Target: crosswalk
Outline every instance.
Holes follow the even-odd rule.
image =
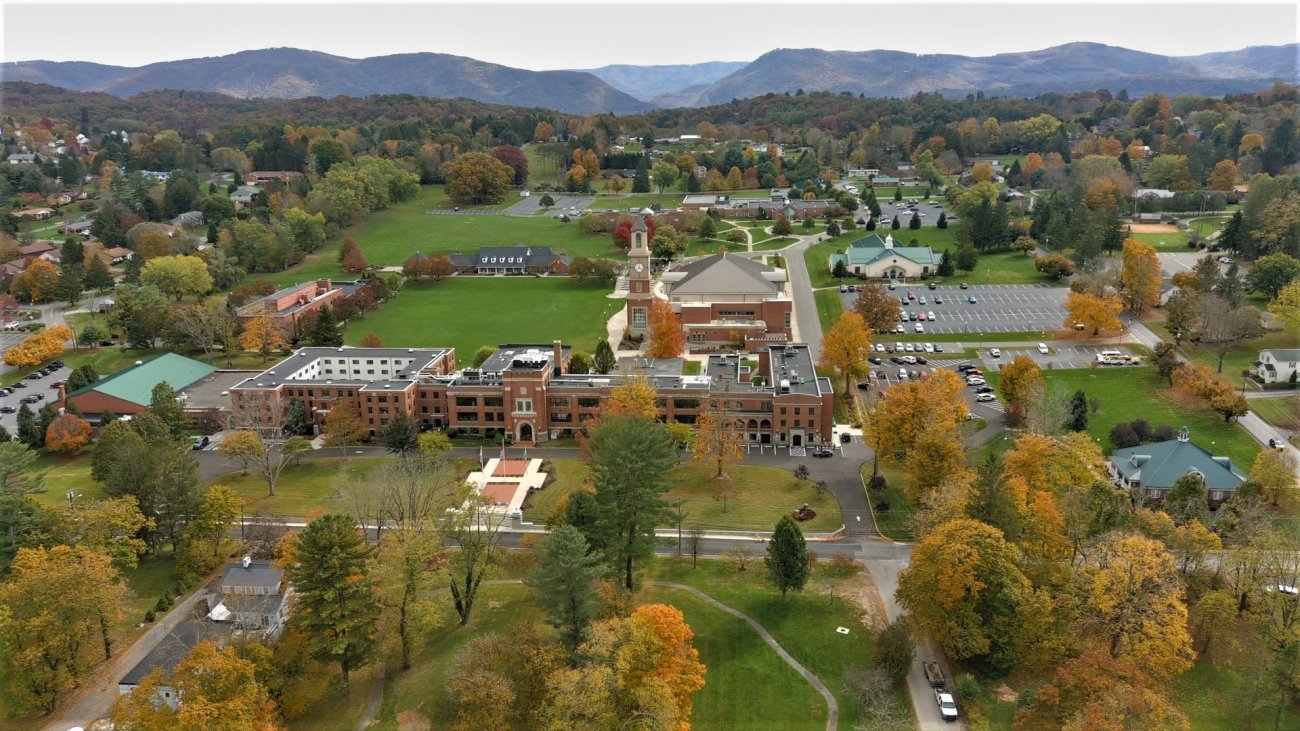
[[[791,446],[789,449],[789,457],[802,457],[806,456],[806,451],[805,447],[801,446]]]

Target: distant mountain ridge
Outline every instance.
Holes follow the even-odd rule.
[[[417,53],[354,59],[319,52],[288,48],[246,51],[225,56],[163,62],[132,68],[85,62],[25,61],[0,65],[0,80],[46,84],[77,91],[97,91],[124,97],[152,90],[210,91],[241,98],[364,97],[377,94],[409,94],[524,107],[539,107],[575,114],[636,114],[658,107],[706,106],[769,93],[804,91],[848,92],[874,97],[908,97],[922,91],[960,97],[980,90],[989,96],[1032,96],[1107,88],[1136,95],[1152,93],[1217,95],[1257,91],[1278,80],[1300,83],[1300,44],[1255,47],[1183,57],[1172,57],[1094,43],[1073,43],[1040,50],[981,57],[880,50],[858,52],[811,49],[775,49],[750,62],[716,62],[658,66],[612,65],[586,70],[529,71],[447,54]]]
[[[1196,93],[1214,95],[1255,91],[1279,79],[1295,84],[1300,78],[1300,44],[1265,46],[1186,57],[1170,57],[1095,43],[1073,43],[1040,50],[983,57],[937,54],[918,54],[883,50],[856,52],[809,49],[778,49],[765,54],[749,64],[690,95],[682,95],[674,101],[683,107],[716,104],[771,92],[822,91],[859,93],[874,97],[906,97],[922,92],[959,96],[978,91],[999,96],[1033,96],[1049,92],[1069,92],[1105,88],[1115,91],[1124,88],[1133,94],[1162,93]]]
[[[464,57],[432,53],[403,54],[357,59],[298,49],[280,48],[239,52],[231,55],[155,63],[136,68],[121,67],[81,62],[29,61],[0,65],[0,80],[43,83],[78,91],[100,91],[123,97],[146,91],[165,89],[217,92],[241,98],[292,98],[345,95],[356,96],[405,93],[444,98],[464,97],[478,101],[525,107],[541,107],[576,114],[604,113],[629,114],[648,110],[651,105],[613,87],[589,73],[573,71],[533,71],[492,64]]]

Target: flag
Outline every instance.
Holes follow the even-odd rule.
[[[480,470],[485,466],[484,457],[484,453],[482,445],[480,447],[479,459],[480,465]]]
[[[502,443],[500,455],[500,460],[504,461],[506,458],[506,438],[503,432],[502,439]]]

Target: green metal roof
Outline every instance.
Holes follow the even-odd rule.
[[[214,366],[172,353],[167,353],[155,359],[113,374],[70,394],[69,398],[92,391],[101,393],[143,406],[149,406],[153,388],[159,383],[165,381],[178,392],[217,370]]]
[[[1178,478],[1192,471],[1202,474],[1207,488],[1213,490],[1234,490],[1246,477],[1228,458],[1214,456],[1195,444],[1181,439],[1175,439],[1161,442],[1145,444],[1136,447],[1113,450],[1110,459],[1115,468],[1130,480],[1137,479],[1145,487],[1170,489]]]

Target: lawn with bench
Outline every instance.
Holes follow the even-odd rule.
[[[362,319],[351,321],[345,331],[345,343],[356,346],[367,333],[375,333],[387,347],[455,347],[460,363],[467,363],[479,347],[511,343],[531,343],[548,345],[557,338],[578,351],[593,352],[598,340],[607,337],[606,323],[613,312],[625,306],[622,299],[608,299],[609,287],[601,285],[580,285],[565,277],[502,276],[498,277],[456,277],[437,283],[426,282],[406,284],[394,298]]]

